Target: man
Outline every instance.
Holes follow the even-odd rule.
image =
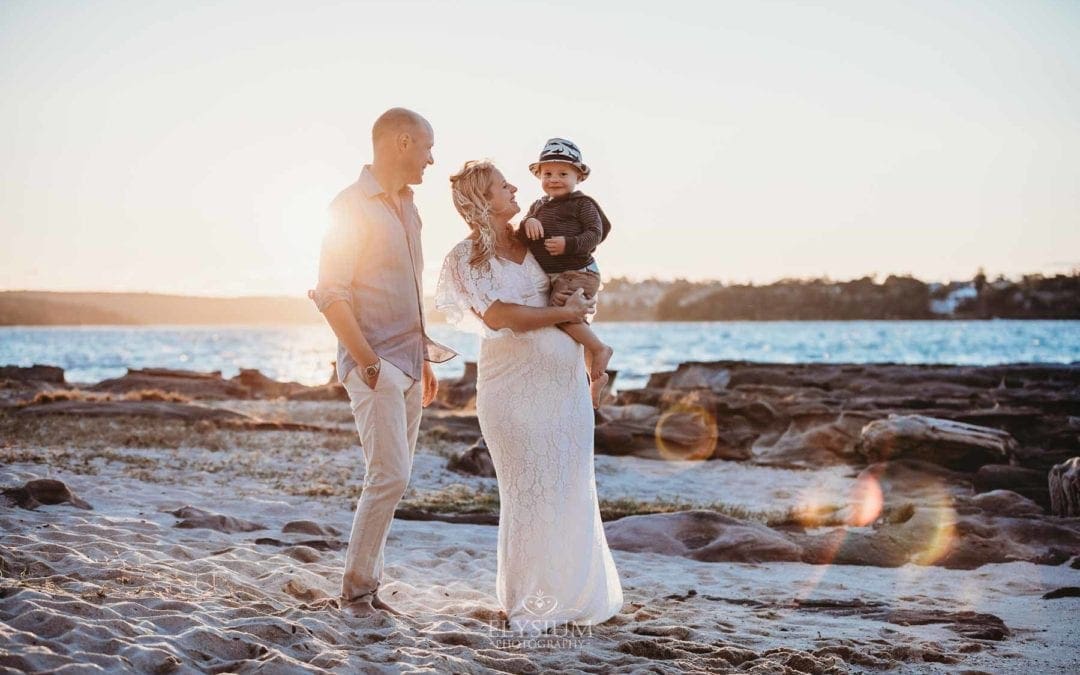
[[[363,489],[356,508],[346,556],[342,585],[342,606],[360,616],[377,610],[398,613],[378,597],[385,543],[394,512],[408,484],[422,409],[434,399],[439,385],[430,364],[454,357],[454,352],[430,340],[426,335],[422,302],[421,222],[409,185],[421,184],[425,168],[433,163],[432,150],[434,139],[432,127],[423,117],[405,108],[392,108],[379,117],[372,128],[373,162],[363,168],[358,180],[340,193],[330,205],[331,223],[322,245],[318,285],[312,296],[338,338],[337,375],[347,391],[366,461]]]

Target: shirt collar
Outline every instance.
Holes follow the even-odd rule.
[[[361,189],[367,198],[373,199],[382,195],[387,194],[372,172],[370,165],[365,165],[358,179],[358,183]],[[414,191],[407,185],[401,189],[399,194],[411,197]]]
[[[579,190],[575,190],[570,193],[563,195],[557,197],[545,196],[545,200],[548,202],[552,202],[567,201],[571,199],[575,199],[583,195]]]

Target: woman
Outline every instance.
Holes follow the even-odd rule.
[[[490,162],[471,161],[451,178],[453,201],[472,232],[445,257],[437,292],[437,305],[454,320],[480,319],[482,340],[478,362],[477,415],[497,473],[501,501],[497,564],[497,595],[513,630],[539,631],[564,622],[588,625],[604,622],[622,607],[622,590],[600,519],[593,468],[594,418],[581,346],[555,326],[583,320],[591,305],[579,292],[568,297],[564,306],[548,306],[549,280],[527,248],[514,237],[510,220],[520,209],[513,194],[517,191]]]

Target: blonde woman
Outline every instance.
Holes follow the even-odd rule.
[[[591,307],[579,291],[567,297],[564,306],[549,306],[550,280],[524,244],[515,237],[509,220],[520,211],[514,196],[516,190],[489,161],[471,161],[451,178],[453,202],[472,232],[445,257],[437,290],[437,305],[458,323],[471,321],[481,333],[477,388],[477,410],[481,429],[491,453],[498,479],[501,505],[498,544],[497,596],[514,630],[537,632],[562,623],[589,625],[606,621],[622,607],[622,589],[600,518],[593,467],[594,418],[581,346],[556,326],[583,320]]]

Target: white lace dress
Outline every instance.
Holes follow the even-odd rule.
[[[581,346],[555,326],[516,334],[509,329],[494,331],[477,321],[494,301],[537,307],[548,306],[549,279],[530,253],[521,265],[497,257],[479,268],[468,265],[473,243],[465,239],[445,257],[436,295],[436,304],[458,323],[472,323],[481,333],[477,388],[477,416],[496,469],[501,503],[497,563],[497,597],[515,630],[568,622],[586,625],[604,622],[621,608],[624,596],[602,525],[595,486],[593,455],[594,420]]]

